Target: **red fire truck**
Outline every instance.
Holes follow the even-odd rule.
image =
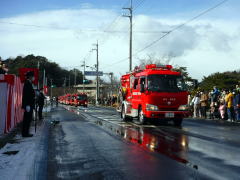
[[[132,72],[121,77],[121,81],[120,98],[121,99],[120,108],[121,116],[124,121],[129,120],[133,118],[138,118],[139,124],[143,124],[150,119],[158,119],[162,121],[173,121],[176,126],[180,126],[183,118],[188,116],[188,112],[187,99],[188,93],[184,82],[181,73],[173,71],[171,65],[158,66],[155,64],[149,64],[143,69],[137,68]]]
[[[70,105],[71,101],[71,94],[67,94],[66,93],[65,98],[64,104],[69,105]]]
[[[74,105],[77,106],[82,106],[87,107],[88,105],[88,101],[87,94],[83,93],[79,93],[81,94],[76,94],[75,96]]]

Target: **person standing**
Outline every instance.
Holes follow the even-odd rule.
[[[224,120],[225,118],[225,113],[226,107],[224,102],[220,102],[219,111],[220,115],[220,119]]]
[[[42,120],[43,119],[42,114],[42,109],[43,111],[45,97],[42,91],[39,92],[38,101],[37,100],[38,104],[38,114],[39,120]]]
[[[22,136],[25,137],[31,137],[34,135],[30,134],[29,133],[30,126],[32,119],[33,111],[35,103],[35,94],[32,83],[34,80],[34,72],[32,71],[30,71],[26,73],[26,80],[24,84],[23,90],[22,103],[22,107],[24,110],[23,122],[22,127]]]
[[[208,98],[207,92],[206,94],[203,90],[200,94],[200,101],[201,115],[202,118],[206,118],[207,117],[206,112],[206,110]]]
[[[199,117],[200,113],[200,100],[199,93],[197,93],[192,100],[191,104],[193,104],[194,111],[193,114],[194,119],[195,118]]]
[[[7,67],[6,68],[6,63],[5,65],[3,62],[2,67],[4,74],[8,74],[8,70],[9,71]]]
[[[56,107],[58,107],[59,97],[57,95],[56,100]]]
[[[6,70],[5,72],[3,64],[0,58],[0,74],[6,74]]]
[[[228,117],[228,121],[234,121],[235,117],[233,104],[233,100],[234,96],[231,90],[230,90],[226,96],[225,102],[226,102],[227,111]]]
[[[235,95],[234,93],[233,103],[235,115],[235,120],[238,121],[240,120],[240,95],[239,91],[236,90]]]
[[[216,88],[218,87],[214,86],[211,94],[211,103],[216,103],[218,100],[220,93],[220,91]]]

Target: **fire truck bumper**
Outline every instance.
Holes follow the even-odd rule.
[[[155,119],[155,118],[158,119],[172,119],[185,118],[189,116],[189,111],[148,111],[145,113],[145,117]]]

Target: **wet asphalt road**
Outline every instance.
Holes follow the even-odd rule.
[[[92,107],[84,108],[67,107],[60,107],[51,114],[51,120],[56,120],[61,122],[55,125],[51,124],[48,141],[48,156],[47,175],[48,179],[116,179],[222,179],[240,179],[240,125],[232,124],[195,120],[184,120],[182,128],[177,128],[170,124],[164,125],[155,122],[145,125],[139,125],[134,122],[122,122],[118,113],[114,110],[110,108]]]

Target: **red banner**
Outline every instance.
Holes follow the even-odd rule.
[[[45,95],[48,94],[48,87],[45,85],[43,90]]]
[[[20,80],[19,78],[14,75],[0,75],[0,134],[7,133],[13,128],[17,125],[16,124],[22,121],[23,113],[23,111],[21,107],[22,103],[22,93],[23,85]]]
[[[26,76],[25,76],[27,72],[32,71],[34,72],[34,76],[35,80],[33,82],[34,85],[38,85],[39,75],[39,69],[37,68],[20,68],[19,71],[19,75],[22,83],[23,82],[26,80]]]

